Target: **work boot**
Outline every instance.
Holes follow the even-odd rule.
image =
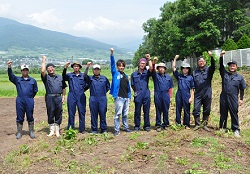
[[[208,127],[207,126],[208,121],[207,120],[203,120],[205,121],[202,121],[203,129],[207,131],[210,131]]]
[[[16,139],[20,139],[22,136],[22,132],[23,124],[17,122],[17,130]]]
[[[57,124],[55,124],[55,132],[57,137],[60,137],[60,126]]]
[[[49,137],[54,135],[55,133],[55,125],[54,124],[50,124],[50,133],[46,136],[50,136]]]
[[[198,125],[194,125],[196,126],[192,129],[195,131],[196,131],[201,127]]]
[[[35,138],[34,129],[34,121],[30,122],[28,122],[29,132],[30,137],[33,139]]]

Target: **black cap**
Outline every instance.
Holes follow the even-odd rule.
[[[55,65],[51,63],[49,63],[46,65],[46,69],[51,66],[55,68]]]
[[[228,67],[229,66],[232,64],[238,65],[237,64],[237,62],[233,60],[227,63]]]

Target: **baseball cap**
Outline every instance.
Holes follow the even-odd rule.
[[[46,69],[51,66],[55,68],[56,67],[53,63],[49,63],[46,65]]]
[[[21,71],[25,69],[29,70],[29,69],[28,65],[21,65]]]
[[[166,67],[165,63],[160,63],[157,65],[157,69],[160,67],[164,67],[166,70]]]
[[[181,67],[186,68],[190,68],[190,64],[189,64],[185,62],[183,62],[181,66]]]
[[[100,65],[96,64],[94,66],[93,64],[93,69],[101,69]]]
[[[229,66],[232,64],[238,65],[237,64],[237,62],[233,60],[227,63],[228,67]]]

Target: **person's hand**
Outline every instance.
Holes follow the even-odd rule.
[[[68,68],[70,64],[70,62],[66,62],[65,66],[64,67],[64,68]]]
[[[42,56],[42,61],[45,62],[46,62],[46,56]]]
[[[154,63],[155,65],[158,60],[158,57],[154,57]]]
[[[12,61],[8,61],[7,63],[9,68],[11,67],[12,63]]]
[[[224,50],[220,53],[220,57],[224,57],[223,56],[226,52]]]
[[[212,57],[212,52],[210,51],[208,51],[209,56]]]
[[[189,103],[192,104],[193,100],[190,96],[189,101]]]
[[[179,57],[179,55],[176,55],[175,58],[176,61]]]
[[[145,56],[147,61],[150,60],[150,54],[145,54]]]
[[[90,67],[92,64],[92,62],[87,62],[87,67]]]
[[[239,100],[239,106],[242,106],[243,102],[243,100]]]
[[[114,48],[110,48],[111,55],[112,54],[114,53]]]

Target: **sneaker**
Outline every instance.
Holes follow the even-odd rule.
[[[136,132],[140,130],[140,128],[139,127],[135,127],[134,130]]]
[[[98,132],[96,131],[92,131],[91,134],[98,134]]]
[[[107,130],[101,130],[101,134],[106,133],[108,133]]]
[[[122,131],[129,132],[133,132],[128,128],[126,129],[125,129]]]
[[[149,127],[145,127],[147,128],[144,128],[144,131],[150,132],[150,128]]]
[[[234,136],[238,138],[241,137],[240,134],[239,130],[235,130],[234,132]]]
[[[197,125],[192,129],[195,131],[197,131],[200,127],[201,126]]]
[[[86,131],[79,131],[79,133],[84,134],[86,134]]]
[[[121,133],[119,131],[115,131],[114,134],[114,136],[117,136]]]
[[[190,127],[186,125],[185,124],[185,129],[190,130]]]
[[[203,127],[204,130],[209,132],[210,130],[206,125],[204,126]]]
[[[157,132],[161,132],[162,128],[159,126],[157,126],[156,130]]]

